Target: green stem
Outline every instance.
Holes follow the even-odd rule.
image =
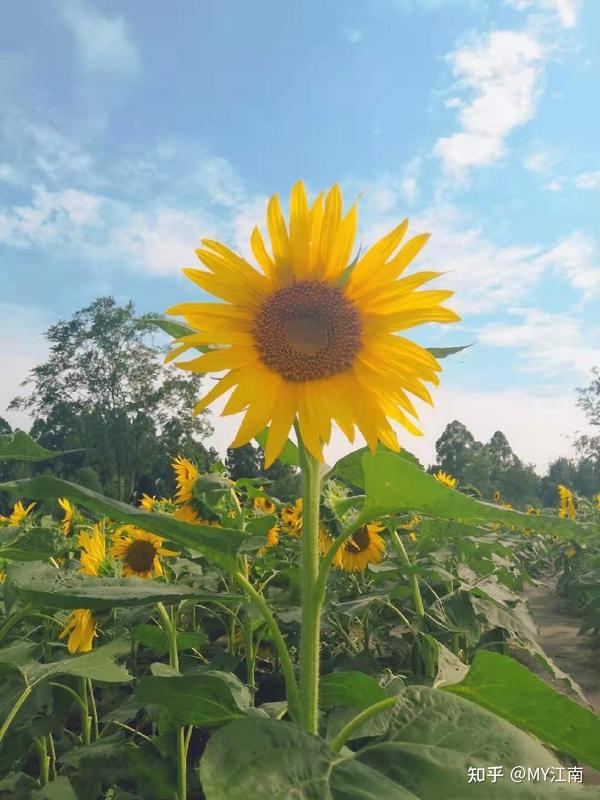
[[[303,506],[301,572],[301,593],[302,611],[300,653],[300,698],[303,715],[303,725],[308,732],[314,735],[318,733],[320,617],[324,597],[315,593],[319,571],[320,464],[304,446],[298,426],[296,428],[298,443],[299,457],[303,480]]]
[[[31,612],[30,607],[19,611],[15,612],[8,617],[0,628],[0,641],[1,643],[11,630],[22,620],[28,616]]]
[[[177,800],[187,800],[187,766],[185,733],[184,726],[178,728],[176,735],[177,747],[177,765],[178,781]],[[179,660],[177,642],[177,627],[163,604],[159,601],[156,606],[162,621],[163,627],[168,637],[170,666],[179,672]]]
[[[258,592],[250,582],[240,571],[232,573],[232,577],[244,590],[260,609],[277,649],[286,685],[286,692],[290,715],[294,721],[299,722],[301,718],[301,710],[300,697],[292,663],[285,641],[274,617],[262,594]]]
[[[425,612],[424,606],[416,574],[412,573],[410,576],[410,582],[413,594],[413,599],[417,615],[420,620],[424,620]],[[391,533],[392,541],[400,559],[405,566],[409,567],[413,566],[398,533],[394,529]]]
[[[99,723],[96,703],[93,690],[93,686],[92,679],[87,678],[87,688],[88,690],[91,708],[93,725],[94,731],[94,740],[98,741],[99,735]]]
[[[80,694],[82,702],[81,707],[81,715],[82,737],[84,745],[89,745],[91,742],[91,725],[92,719],[89,713],[89,709],[87,691],[86,678],[80,678],[79,684],[80,686]]]
[[[47,745],[45,737],[36,737],[35,742],[38,753],[40,776],[39,780],[41,785],[44,786],[49,783],[49,769],[50,759],[47,752]]]
[[[335,752],[339,752],[344,744],[353,734],[358,729],[368,720],[374,716],[394,706],[397,701],[397,697],[390,697],[375,704],[364,710],[348,722],[331,742],[331,749]]]
[[[80,711],[82,715],[88,712],[85,704],[80,695],[74,690],[70,687],[66,685],[56,682],[50,681],[49,685],[63,690],[69,694],[77,703],[79,707]]]
[[[49,747],[53,778],[55,780],[57,776],[56,761],[56,752],[53,737],[51,731],[47,736],[48,747]]]
[[[248,616],[243,622],[241,627],[244,639],[244,647],[246,652],[247,684],[253,698],[256,690],[255,675],[256,656],[253,638],[252,621]]]
[[[27,686],[18,698],[0,728],[0,741],[1,743],[18,712],[33,690],[33,686]]]

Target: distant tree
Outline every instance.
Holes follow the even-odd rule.
[[[9,434],[13,431],[9,423],[2,417],[0,417],[0,435],[5,434]]]
[[[463,423],[455,420],[448,424],[441,436],[436,442],[436,449],[437,461],[440,468],[456,477],[461,478],[475,448],[476,442],[473,436]]]
[[[45,332],[51,351],[47,360],[33,368],[23,386],[29,387],[29,393],[14,399],[8,408],[29,411],[35,419],[30,434],[48,448],[62,450],[84,448],[53,463],[52,470],[66,477],[73,477],[78,470],[88,466],[94,470],[104,491],[122,500],[130,500],[137,492],[137,483],[144,475],[162,483],[170,482],[170,460],[182,450],[193,450],[204,458],[210,455],[200,441],[212,432],[206,416],[192,417],[191,410],[200,393],[200,376],[182,373],[163,364],[164,349],[154,341],[155,329],[148,320],[152,315],[137,318],[132,302],[120,307],[112,297],[102,297],[74,314],[71,319],[55,323]],[[92,473],[81,473],[92,483]]]
[[[291,502],[299,496],[301,491],[301,478],[298,470],[277,460],[265,471],[264,466],[264,450],[251,442],[238,448],[228,448],[225,464],[232,479],[237,480],[241,478],[255,478],[262,477],[271,482],[267,487],[268,493],[284,502]]]
[[[259,476],[261,467],[260,449],[251,442],[241,446],[241,447],[228,449],[225,464],[232,480],[238,480],[242,478],[255,478]]]

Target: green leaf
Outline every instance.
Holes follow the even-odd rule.
[[[460,695],[494,712],[554,747],[595,768],[600,769],[600,716],[556,691],[522,665],[507,656],[479,650],[469,671],[463,682],[444,688],[449,692]]]
[[[47,475],[0,484],[0,491],[11,492],[25,498],[52,499],[66,496],[80,506],[100,515],[104,515],[117,522],[124,524],[130,524],[155,534],[179,546],[192,548],[200,552],[210,560],[231,571],[237,568],[235,554],[245,538],[244,534],[238,530],[199,525],[183,522],[164,514],[149,512],[103,496],[87,488]]]
[[[287,439],[282,451],[278,456],[277,459],[282,463],[289,466],[299,466],[299,458],[297,446],[291,440]],[[267,427],[260,432],[255,438],[258,443],[262,448],[266,447],[267,438],[269,429]]]
[[[41,446],[23,431],[19,430],[13,433],[0,435],[0,461],[7,460],[41,461],[57,457],[65,453],[61,452],[51,451]]]
[[[246,711],[239,706],[239,694],[235,696],[230,685],[230,676],[211,669],[201,674],[176,677],[148,677],[141,680],[136,689],[133,700],[140,705],[155,705],[160,707],[163,714],[168,720],[170,726],[179,727],[183,725],[193,724],[201,726],[216,726],[243,717]],[[245,697],[249,706],[249,696]]]
[[[333,466],[327,476],[329,478],[340,478],[359,488],[364,488],[365,484],[365,478],[362,460],[364,455],[370,453],[369,447],[363,447],[344,456]],[[420,462],[414,455],[403,449],[399,453],[395,453],[380,443],[378,445],[378,453],[388,453],[408,461],[422,469]]]
[[[427,642],[435,659],[435,671],[433,684],[435,688],[445,684],[452,684],[462,680],[468,671],[468,667],[444,645],[429,634],[424,633],[420,633],[419,638]]]
[[[425,348],[437,359],[442,359],[460,352],[465,350],[473,346],[473,343],[468,345],[451,347],[439,348],[434,347],[430,348]]]
[[[46,560],[64,548],[67,543],[64,536],[53,529],[37,527],[24,531],[20,528],[11,527],[0,530],[0,558],[18,561],[39,561]]]
[[[361,460],[364,474],[366,502],[361,515],[364,519],[371,519],[382,515],[413,511],[449,520],[496,522],[522,529],[531,529],[544,533],[580,539],[596,531],[592,526],[580,524],[568,519],[539,515],[530,515],[477,500],[445,486],[405,458],[390,451],[382,451],[375,454],[365,453]]]
[[[181,584],[168,584],[161,582],[133,577],[121,578],[108,578],[84,575],[76,570],[58,570],[48,564],[37,562],[10,565],[7,571],[7,585],[21,597],[39,607],[67,609],[79,609],[83,608],[93,610],[153,604],[157,602],[174,603],[193,598],[198,599],[214,600],[216,595],[197,592],[191,587]]]
[[[80,800],[75,792],[71,783],[67,777],[59,775],[56,779],[34,792],[31,796],[31,800]]]
[[[197,331],[185,324],[166,317],[144,317],[140,322],[144,324],[149,324],[159,328],[168,335],[176,339],[179,338],[197,333]]]
[[[320,683],[320,704],[325,709],[337,706],[346,706],[355,708],[359,710],[363,710],[383,700],[388,696],[385,691],[374,678],[364,673],[353,671],[340,671],[322,676]]]
[[[534,739],[499,717],[459,697],[425,687],[410,687],[400,695],[391,715],[386,734],[356,753],[333,754],[324,740],[309,735],[290,723],[251,718],[236,721],[218,731],[210,738],[200,764],[200,778],[207,800],[246,800],[257,797],[305,800],[464,800],[571,800],[595,796],[597,792],[565,787],[556,790],[551,784],[512,783],[508,774],[513,766],[556,768],[560,765],[553,755]],[[468,767],[503,766],[505,775],[496,782],[468,783]]]
[[[140,624],[133,627],[132,631],[134,638],[143,645],[159,653],[169,653],[169,639],[167,633],[156,625],[146,624]],[[177,650],[182,651],[200,647],[207,642],[207,636],[202,632],[177,632]]]
[[[94,680],[106,682],[126,682],[132,680],[132,676],[122,667],[115,663],[115,659],[130,653],[131,647],[128,639],[117,639],[86,654],[44,663],[37,661],[37,655],[42,651],[38,645],[22,642],[14,643],[0,650],[0,672],[14,671],[18,673],[27,686],[34,686],[42,681],[61,675],[67,675],[90,678]]]

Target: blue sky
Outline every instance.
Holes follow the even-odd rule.
[[[266,198],[275,191],[285,196],[295,180],[302,177],[313,192],[339,180],[349,200],[366,189],[360,202],[361,236],[365,244],[408,215],[414,231],[431,230],[433,238],[417,264],[446,270],[463,323],[415,333],[423,344],[477,343],[468,353],[447,363],[434,412],[424,413],[425,439],[405,444],[428,460],[444,424],[458,416],[482,439],[502,427],[518,453],[541,466],[568,447],[567,436],[584,425],[575,407],[575,388],[588,382],[591,366],[600,363],[600,107],[600,2],[580,0],[311,0],[301,3],[182,0],[176,4],[102,0],[23,1],[5,7],[0,35],[0,367],[0,407],[4,408],[29,368],[44,356],[43,329],[103,293],[135,301],[140,311],[157,310],[195,295],[178,270],[194,262],[193,250],[201,236],[220,237],[246,254],[249,230],[263,218]],[[234,425],[217,424],[216,443],[223,447]],[[5,414],[11,422],[25,424],[22,416]],[[336,439],[334,455],[344,448]]]

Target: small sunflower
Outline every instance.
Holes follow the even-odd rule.
[[[600,493],[598,493],[595,497],[595,506],[600,509]]]
[[[80,571],[84,574],[92,576],[96,576],[104,573],[108,574],[112,573],[107,556],[105,535],[99,524],[95,524],[89,532],[84,531],[80,532],[78,539],[79,546],[83,549],[80,555],[80,560],[83,566]]]
[[[573,493],[564,485],[560,484],[558,487],[560,504],[559,509],[559,516],[564,518],[568,517],[572,519],[576,518],[576,512]]]
[[[1,569],[0,570],[0,584],[5,582],[7,576],[5,571]]]
[[[277,526],[273,526],[268,530],[266,537],[266,542],[264,546],[260,548],[258,552],[259,556],[264,555],[268,549],[273,547],[277,545],[279,541],[279,530]]]
[[[512,509],[513,507],[513,505],[507,502],[502,502],[502,506],[507,509]]]
[[[276,505],[272,500],[264,496],[260,496],[253,499],[253,508],[266,514],[271,514],[275,513],[276,509]]]
[[[196,511],[191,505],[186,504],[176,508],[172,515],[175,519],[193,524],[205,524],[205,521],[200,519]]]
[[[541,513],[540,509],[530,505],[528,507],[527,505],[526,513],[532,515],[540,515]]]
[[[175,475],[177,488],[176,501],[179,503],[186,503],[190,501],[193,495],[193,489],[199,477],[199,470],[191,461],[183,457],[179,456],[173,460],[172,465]]]
[[[493,501],[497,503],[500,501],[501,497],[501,492],[498,490],[496,490],[493,494]]]
[[[246,413],[232,446],[243,446],[270,424],[265,449],[265,464],[269,467],[281,452],[296,417],[304,444],[316,459],[323,461],[322,446],[330,440],[332,421],[336,423],[351,442],[358,427],[373,452],[380,441],[397,452],[399,445],[389,419],[395,420],[417,436],[421,433],[407,415],[418,417],[408,393],[432,403],[425,383],[438,384],[441,367],[431,353],[398,333],[428,322],[456,322],[460,317],[441,305],[453,292],[442,290],[416,291],[441,273],[423,272],[399,278],[427,241],[428,234],[418,235],[399,247],[409,224],[406,220],[353,261],[357,216],[355,206],[343,217],[341,193],[337,185],[309,206],[302,181],[291,192],[289,226],[284,220],[276,194],[267,205],[267,224],[272,253],[268,252],[258,227],[249,241],[260,271],[219,242],[204,239],[197,255],[209,270],[185,269],[183,273],[205,291],[225,302],[186,303],[172,307],[167,313],[182,315],[195,332],[180,338],[169,360],[194,347],[210,350],[178,367],[197,373],[227,372],[194,408],[198,414],[217,398],[233,388],[222,414]]]
[[[433,476],[438,482],[452,489],[456,487],[457,482],[456,478],[452,477],[450,474],[445,472],[439,469]]]
[[[293,505],[282,508],[280,513],[282,521],[288,526],[290,535],[297,536],[302,524],[303,502],[302,498],[297,498]]]
[[[89,609],[75,609],[69,615],[60,636],[61,639],[68,636],[67,648],[70,653],[75,653],[79,652],[84,653],[91,651],[94,639],[97,635],[97,622]]]
[[[348,572],[359,571],[364,571],[369,563],[378,563],[383,557],[385,550],[385,543],[379,533],[385,529],[380,523],[369,523],[364,525],[349,538],[341,550],[341,556],[342,568]]]
[[[161,556],[169,557],[178,555],[178,553],[163,548],[163,539],[151,533],[139,529],[132,525],[127,525],[118,529],[111,537],[113,542],[110,553],[115,558],[123,562],[123,575],[128,576],[135,576],[145,578],[159,577],[163,575],[163,568],[160,560]]]
[[[571,558],[575,556],[577,552],[577,550],[575,547],[571,546],[565,550],[565,555],[567,558]]]
[[[30,503],[26,508],[21,501],[21,499],[14,504],[12,512],[9,516],[0,516],[0,522],[6,523],[10,526],[16,526],[21,524],[29,515],[35,506],[35,502]]]
[[[68,498],[59,498],[57,502],[60,508],[63,510],[64,514],[60,527],[63,534],[67,535],[71,530],[75,516],[75,509]]]

